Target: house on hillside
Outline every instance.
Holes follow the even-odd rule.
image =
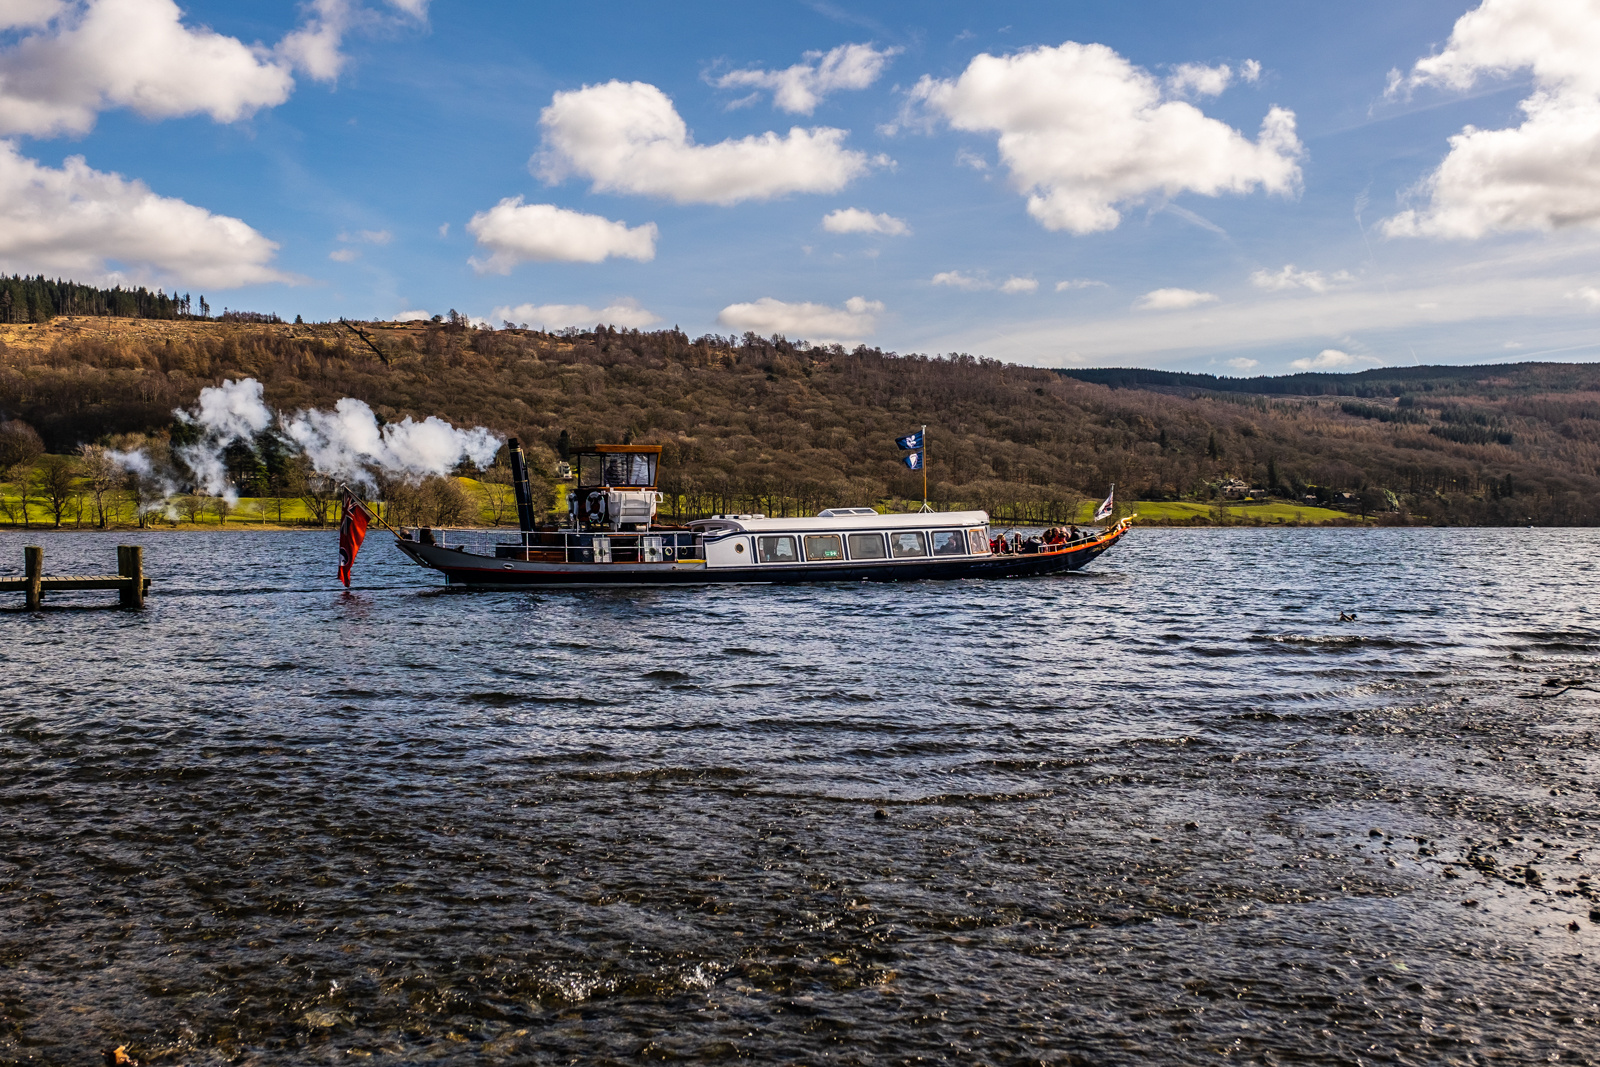
[[[1248,483],[1237,478],[1233,478],[1223,483],[1220,488],[1220,493],[1225,499],[1240,500],[1244,499],[1251,494],[1251,488]]]

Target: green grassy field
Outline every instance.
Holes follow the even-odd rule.
[[[1331,509],[1276,502],[1222,507],[1202,503],[1141,501],[1123,505],[1118,514],[1135,513],[1145,523],[1181,525],[1289,525],[1354,524],[1360,521],[1355,515]],[[176,524],[168,517],[152,518],[148,524],[160,528],[289,528],[316,527],[311,512],[300,499],[284,499],[280,523],[278,502],[272,499],[243,497],[222,524],[212,508],[204,508],[193,520],[180,508]],[[0,526],[23,527],[20,498],[14,486],[0,488]],[[69,505],[63,517],[63,528],[93,528],[92,502],[86,497]],[[133,501],[126,493],[118,493],[111,524],[122,529],[138,525]],[[28,507],[28,521],[34,526],[50,526],[54,519],[36,499]],[[457,479],[470,495],[482,501],[485,493],[477,480]],[[1076,520],[1087,525],[1098,501],[1084,501]],[[492,514],[485,505],[479,517],[479,525],[490,525]],[[670,512],[670,504],[663,504],[662,512]]]
[[[1331,509],[1278,502],[1220,507],[1208,504],[1181,502],[1137,502],[1128,508],[1146,522],[1182,524],[1193,523],[1197,518],[1208,524],[1215,524],[1219,511],[1225,524],[1246,524],[1281,525],[1286,524],[1315,525],[1333,523],[1360,523],[1359,518],[1352,514]]]

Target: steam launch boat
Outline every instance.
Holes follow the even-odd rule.
[[[443,573],[450,585],[473,589],[743,583],[778,584],[840,581],[1028,577],[1081,569],[1127,534],[1131,520],[1051,544],[991,539],[989,516],[983,511],[880,514],[869,508],[834,508],[806,518],[769,518],[762,515],[721,515],[676,526],[659,523],[657,480],[661,446],[609,445],[592,447],[575,456],[576,487],[568,492],[566,523],[536,524],[523,452],[515,438],[508,442],[521,534],[417,528],[400,531],[396,544],[412,561]]]

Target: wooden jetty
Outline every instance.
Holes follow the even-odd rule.
[[[45,590],[115,589],[119,591],[119,606],[126,609],[138,609],[143,607],[151,580],[143,574],[142,546],[120,545],[118,549],[118,574],[111,575],[46,576],[43,572],[43,548],[38,546],[25,546],[25,573],[23,577],[0,578],[0,592],[21,591],[25,593],[27,610],[40,610]]]

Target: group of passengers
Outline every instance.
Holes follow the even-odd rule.
[[[1059,527],[1049,528],[1040,535],[1035,535],[1024,538],[1018,531],[1012,531],[1009,537],[1002,533],[991,539],[990,547],[992,554],[1032,554],[1044,551],[1052,551],[1085,540],[1085,536],[1075,524],[1065,528]]]

